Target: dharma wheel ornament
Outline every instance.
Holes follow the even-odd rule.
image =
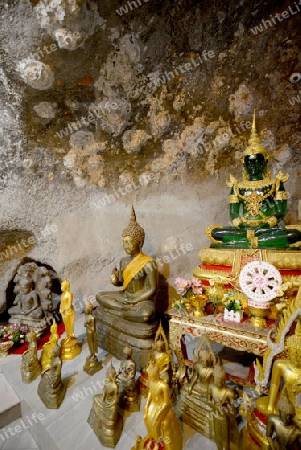
[[[278,270],[271,264],[264,261],[254,261],[247,264],[242,270],[239,277],[239,283],[242,290],[248,298],[248,304],[249,310],[252,316],[251,318],[251,322],[254,327],[266,327],[266,318],[269,314],[270,301],[274,299],[279,292],[279,289],[282,283],[282,279]]]

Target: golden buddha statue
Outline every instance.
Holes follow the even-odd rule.
[[[127,346],[123,350],[124,358],[121,362],[119,370],[116,376],[116,381],[119,386],[120,398],[120,403],[121,408],[131,412],[139,411],[140,407],[138,391],[138,386],[136,380],[136,365],[132,358],[132,351],[131,347]]]
[[[196,358],[194,362],[196,365],[196,370],[189,384],[189,394],[191,394],[193,389],[202,397],[207,398],[208,390],[209,385],[212,380],[213,376],[213,367],[214,359],[209,351],[204,349],[195,354]]]
[[[93,315],[92,316],[93,306],[89,299],[85,309],[85,323],[87,338],[88,345],[90,353],[87,357],[84,367],[85,372],[92,376],[97,372],[102,369],[102,364],[98,360],[97,355],[98,351],[97,340],[95,319]]]
[[[95,395],[93,399],[93,406],[89,414],[88,422],[102,445],[113,448],[118,444],[123,427],[123,420],[118,411],[119,403],[119,390],[118,385],[116,382],[116,373],[115,369],[111,364],[106,373],[106,378],[104,386],[103,393]]]
[[[213,426],[211,418],[213,413],[213,409],[211,405],[208,401],[208,391],[210,383],[213,381],[213,365],[215,361],[215,356],[210,339],[206,333],[201,337],[197,347],[193,354],[193,374],[191,380],[182,387],[181,392],[181,417],[182,421],[194,429],[208,438],[213,439]]]
[[[162,443],[165,450],[182,450],[183,446],[182,436],[179,422],[172,408],[170,399],[169,398],[169,388],[166,382],[160,379],[160,373],[159,368],[154,361],[150,361],[148,369],[149,383],[149,390],[147,402],[144,411],[144,420],[148,433],[144,439],[142,444],[140,444],[140,448],[162,448]]]
[[[160,374],[160,378],[166,382],[170,387],[171,391],[170,394],[170,398],[173,395],[171,383],[173,378],[173,373],[175,372],[175,368],[172,359],[172,353],[169,347],[167,339],[163,328],[161,322],[156,332],[155,341],[153,345],[152,358],[155,362],[159,368]],[[148,395],[148,364],[142,369],[140,379],[140,391],[144,396]]]
[[[236,431],[237,433],[235,422],[235,408],[234,404],[235,400],[235,394],[234,390],[226,385],[226,373],[222,367],[219,358],[213,370],[213,383],[210,383],[208,390],[208,402],[212,404],[213,410],[213,417],[214,437],[218,450],[230,450],[230,443],[231,439],[230,430],[233,435]]]
[[[70,291],[70,282],[66,278],[61,284],[62,296],[61,294],[60,311],[65,327],[66,337],[61,342],[61,358],[64,360],[70,360],[78,356],[81,352],[81,346],[79,346],[78,341],[74,334],[74,308],[72,303],[73,299],[73,295]]]
[[[119,269],[114,268],[111,275],[111,281],[114,286],[122,286],[122,290],[115,292],[99,292],[96,297],[99,304],[95,314],[97,325],[98,345],[111,353],[121,360],[124,345],[130,345],[133,350],[133,357],[139,371],[147,361],[147,358],[157,326],[156,317],[155,299],[157,290],[158,274],[156,261],[142,252],[145,234],[143,228],[137,223],[134,208],[132,208],[130,223],[123,231],[123,247],[128,256],[121,258]]]
[[[298,441],[301,446],[301,430],[292,420],[295,414],[295,408],[289,399],[285,390],[284,394],[279,401],[277,407],[279,411],[279,415],[271,414],[268,417],[266,435],[268,439],[270,450],[292,450],[296,448],[294,444]]]
[[[300,404],[301,392],[301,324],[298,319],[295,334],[287,338],[286,342],[288,351],[288,359],[279,359],[273,362],[272,375],[268,396],[261,397],[256,400],[256,408],[262,413],[266,415],[277,413],[276,407],[277,399],[280,393],[281,382],[283,381],[284,387],[287,391],[288,398],[292,403],[295,409],[294,422],[301,428],[301,408]]]
[[[28,342],[28,350],[25,351],[22,356],[21,371],[22,379],[23,383],[31,383],[41,372],[41,366],[38,360],[37,353],[37,337],[35,331],[30,331],[27,336]]]
[[[268,157],[267,152],[261,143],[255,127],[255,111],[254,113],[253,125],[248,145],[243,154],[243,160],[245,171],[243,181],[239,181],[230,175],[230,180],[227,184],[231,188],[229,200],[230,208],[230,217],[234,227],[223,227],[219,225],[214,225],[207,228],[206,232],[207,236],[212,243],[210,247],[221,248],[282,248],[301,249],[301,230],[299,225],[279,227],[278,224],[286,215],[288,195],[283,185],[288,179],[288,175],[284,175],[280,171],[273,180],[267,169]]]
[[[61,350],[58,344],[56,343],[53,348],[52,353],[52,357],[50,366],[44,370],[41,374],[41,378],[40,382],[38,386],[38,394],[40,398],[46,407],[50,409],[58,409],[60,406],[65,396],[66,386],[62,383],[61,376],[61,370],[62,362],[60,356]]]
[[[44,344],[43,347],[41,354],[40,362],[42,367],[42,371],[49,367],[51,363],[53,347],[57,344],[59,337],[57,333],[57,324],[54,318],[51,326],[50,331],[51,335],[50,336],[49,341]]]

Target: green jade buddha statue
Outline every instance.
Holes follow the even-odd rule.
[[[243,154],[244,174],[243,181],[238,181],[230,174],[230,181],[226,183],[231,189],[229,198],[230,210],[230,217],[234,227],[225,227],[218,225],[214,225],[207,228],[206,235],[212,243],[210,247],[219,248],[280,248],[301,249],[301,231],[300,226],[296,225],[281,227],[277,225],[284,218],[287,210],[287,203],[288,195],[283,185],[288,179],[290,175],[285,175],[280,171],[273,180],[267,170],[268,158],[267,151],[261,143],[255,127],[255,111],[254,113],[253,124],[248,145]]]

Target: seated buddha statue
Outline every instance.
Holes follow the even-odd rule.
[[[37,355],[37,337],[35,332],[31,331],[27,336],[28,342],[28,350],[25,351],[22,356],[21,371],[22,379],[23,383],[31,383],[41,372],[41,366],[38,360]]]
[[[130,412],[139,411],[140,407],[139,399],[138,386],[136,380],[136,365],[132,358],[132,351],[131,347],[127,346],[124,349],[124,358],[121,362],[119,370],[116,376],[116,381],[119,387],[120,393],[120,399],[119,403],[121,408]]]
[[[123,231],[123,246],[127,256],[121,259],[119,268],[114,268],[111,275],[111,281],[113,285],[122,287],[120,291],[106,292],[99,292],[96,297],[98,304],[95,313],[99,346],[109,351],[117,358],[122,359],[124,345],[130,345],[133,350],[133,357],[139,371],[147,359],[147,354],[151,349],[152,339],[157,328],[155,302],[158,278],[157,265],[155,260],[142,252],[145,234],[143,229],[137,222],[133,206],[129,225]],[[142,361],[137,355],[138,349],[142,349],[144,356]],[[150,340],[147,344],[145,340]]]
[[[113,448],[116,446],[120,438],[123,427],[123,420],[118,410],[119,406],[119,389],[116,380],[116,373],[115,369],[112,365],[107,369],[103,392],[103,393],[95,395],[93,399],[93,405],[87,420],[102,445]]]
[[[62,362],[60,357],[61,349],[56,342],[52,350],[52,357],[51,362],[49,367],[44,370],[41,374],[41,378],[40,382],[38,386],[38,394],[41,400],[47,408],[52,409],[58,409],[60,406],[65,396],[66,390],[66,385],[62,382],[61,375]]]
[[[243,180],[239,181],[230,175],[230,181],[226,183],[231,188],[229,200],[230,208],[230,216],[233,226],[229,227],[214,225],[207,228],[206,235],[212,243],[210,247],[233,248],[301,248],[301,230],[299,225],[280,227],[279,223],[285,216],[287,209],[287,203],[288,195],[283,185],[288,179],[289,175],[285,175],[280,171],[273,180],[267,170],[268,158],[267,151],[261,143],[255,127],[255,112],[251,134],[247,147],[243,153],[244,175]]]
[[[295,414],[295,410],[293,405],[287,396],[286,391],[279,401],[277,406],[279,411],[279,415],[272,414],[268,416],[266,435],[268,439],[269,445],[270,450],[280,450],[284,449],[288,450],[292,450],[296,448],[295,443],[301,444],[301,430],[292,420]]]
[[[233,388],[226,385],[226,374],[219,359],[218,359],[213,371],[213,382],[209,384],[208,391],[208,400],[211,404],[213,408],[213,415],[212,415],[215,440],[218,450],[230,450],[231,434],[235,434],[237,431],[235,424],[235,392]]]
[[[301,428],[301,408],[300,404],[301,396],[301,323],[298,321],[295,334],[287,338],[286,342],[288,350],[288,359],[278,359],[273,364],[271,381],[269,391],[269,395],[261,397],[256,400],[256,408],[262,413],[266,415],[277,413],[276,406],[278,398],[282,396],[282,390],[286,388],[287,395],[295,409],[295,415],[293,419],[296,424]]]

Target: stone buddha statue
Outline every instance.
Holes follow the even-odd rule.
[[[31,331],[27,336],[28,342],[28,350],[25,351],[22,356],[21,371],[22,379],[23,383],[31,383],[41,372],[41,366],[38,360],[37,355],[37,337],[35,332]]]
[[[287,203],[288,195],[283,185],[288,179],[288,175],[279,172],[273,180],[267,170],[268,158],[267,151],[261,143],[255,127],[255,112],[249,144],[243,153],[244,174],[243,181],[239,181],[230,175],[230,180],[227,184],[231,188],[229,200],[230,208],[230,217],[234,227],[223,227],[219,225],[214,225],[207,228],[206,235],[212,243],[210,247],[223,248],[282,248],[301,249],[301,227],[297,225],[282,227],[278,223],[284,218],[287,210]]]
[[[266,435],[268,439],[270,450],[280,450],[284,449],[288,450],[292,450],[296,448],[295,443],[298,442],[301,446],[301,430],[292,420],[295,414],[295,409],[288,397],[286,391],[279,401],[277,407],[279,411],[279,415],[272,414],[268,416]]]
[[[98,304],[95,314],[97,326],[98,345],[110,352],[121,360],[124,346],[129,344],[133,350],[133,357],[139,371],[147,361],[147,355],[151,352],[152,340],[157,326],[155,301],[156,297],[158,278],[157,265],[155,260],[142,252],[145,234],[143,228],[137,223],[134,208],[132,207],[130,223],[123,231],[123,246],[127,256],[121,259],[119,268],[114,268],[110,278],[113,285],[122,287],[122,291],[104,292],[99,292],[96,297]]]
[[[294,422],[301,428],[301,346],[301,323],[298,321],[295,334],[287,338],[286,342],[288,350],[288,359],[279,359],[273,362],[272,375],[269,392],[268,396],[261,397],[256,400],[256,408],[262,413],[266,415],[277,413],[276,406],[279,395],[281,396],[281,385],[283,381],[283,389],[286,388],[288,397],[295,409]]]

